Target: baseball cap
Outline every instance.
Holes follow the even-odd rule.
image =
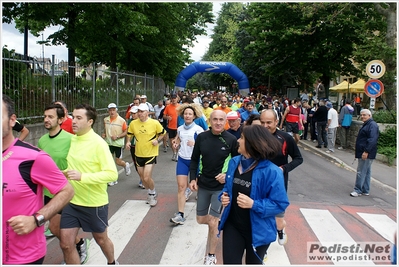
[[[147,96],[145,95],[141,95],[140,98],[147,98]]]
[[[326,107],[329,108],[333,108],[333,106],[331,102],[327,102]]]
[[[149,111],[149,109],[147,105],[148,104],[142,103],[138,106],[138,110],[145,111]]]
[[[243,102],[246,103],[251,101],[247,98],[245,98]]]
[[[228,112],[227,115],[227,120],[235,120],[239,118],[240,118],[240,117],[239,113],[235,111],[230,111],[232,112]]]
[[[108,109],[113,108],[117,108],[116,104],[115,103],[111,103],[108,105]]]
[[[130,110],[131,113],[137,113],[138,111],[138,106],[132,106]]]

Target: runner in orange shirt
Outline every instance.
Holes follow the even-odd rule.
[[[171,99],[171,104],[167,105],[164,110],[163,117],[165,119],[168,121],[168,131],[170,143],[170,147],[171,147],[173,152],[172,161],[177,161],[177,155],[178,149],[173,146],[173,142],[177,135],[178,115],[177,109],[180,105],[178,103],[178,98],[176,94],[172,94]]]

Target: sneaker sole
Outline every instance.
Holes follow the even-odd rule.
[[[171,217],[170,222],[176,225],[184,225],[184,222],[175,222]]]
[[[286,237],[285,242],[281,242],[280,244],[280,238],[278,241],[279,245],[284,246],[286,243],[287,245],[288,240],[288,236],[285,234]]]

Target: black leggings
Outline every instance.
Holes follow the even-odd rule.
[[[250,233],[242,233],[238,230],[227,220],[225,223],[223,231],[223,264],[243,264],[243,256],[244,250],[246,251],[245,264],[263,264],[263,259],[265,255],[270,244],[260,246],[256,248],[256,255],[252,246],[252,237]]]

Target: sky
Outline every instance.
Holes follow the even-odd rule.
[[[29,33],[28,38],[29,38],[28,45],[28,54],[32,57],[42,58],[44,53],[44,58],[50,58],[54,55],[57,62],[62,60],[67,61],[68,55],[67,50],[65,46],[46,46],[36,43],[39,41],[46,40],[48,36],[54,32],[59,30],[58,26],[48,27],[38,38]],[[24,34],[15,29],[15,24],[10,24],[2,23],[1,40],[1,46],[6,45],[9,50],[15,49],[16,53],[24,54]],[[201,58],[205,53],[211,41],[210,35],[214,32],[212,30],[215,25],[213,24],[208,24],[208,36],[197,36],[197,42],[194,42],[194,47],[190,48],[191,54],[191,58],[195,61],[200,61]],[[215,22],[217,18],[218,13],[221,9],[222,2],[213,2],[213,12],[215,15]]]

